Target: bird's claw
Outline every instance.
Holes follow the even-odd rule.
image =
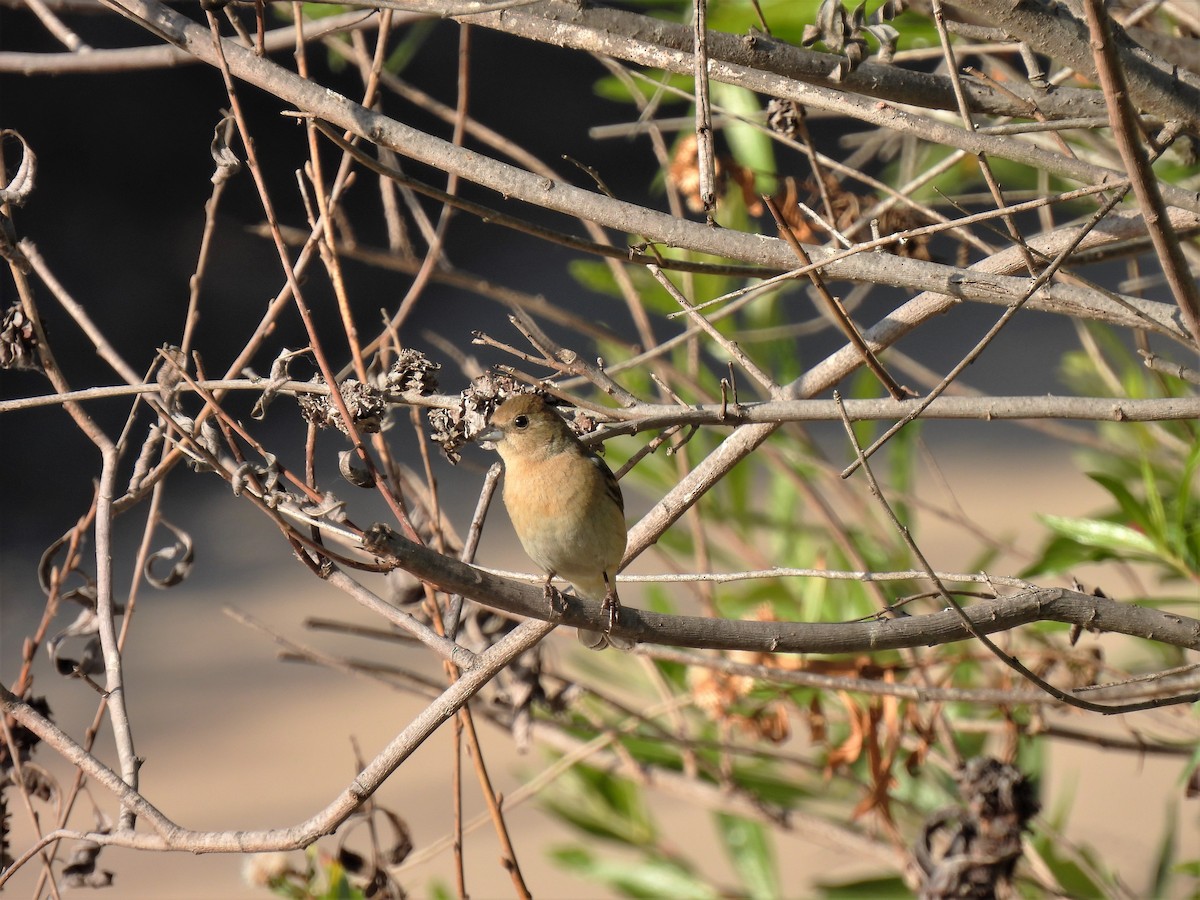
[[[621,607],[618,599],[614,593],[607,593],[601,604],[601,612],[605,617],[604,635],[609,636],[618,622]]]
[[[631,650],[637,642],[626,638],[615,636],[612,632],[619,623],[621,605],[615,591],[610,587],[601,604],[601,612],[605,619],[603,632],[580,630],[578,634],[580,641],[590,649],[599,650],[609,647],[619,650]]]
[[[563,594],[548,581],[544,584],[543,595],[549,607],[551,620],[561,619],[567,610],[567,603]]]

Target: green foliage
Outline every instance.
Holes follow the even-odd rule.
[[[702,878],[677,861],[660,857],[646,857],[632,863],[617,861],[603,857],[582,846],[574,845],[551,850],[551,857],[567,870],[583,878],[605,885],[622,896],[653,900],[664,897],[680,898],[680,900],[719,900],[721,895]]]
[[[1079,849],[1072,853],[1070,848],[1064,847],[1060,835],[1045,833],[1036,829],[1029,842],[1031,851],[1037,855],[1065,895],[1082,900],[1099,900],[1112,895],[1111,891],[1116,887],[1111,878],[1099,875],[1103,870],[1096,859],[1087,850]]]
[[[633,847],[652,847],[657,839],[657,834],[639,787],[631,782],[583,765],[573,767],[555,782],[554,789],[546,793],[543,800],[552,811],[581,830],[590,835]]]
[[[781,895],[779,879],[770,834],[761,823],[735,816],[720,813],[715,816],[719,833],[728,856],[733,863],[745,889],[745,895],[753,900],[768,900]]]
[[[756,94],[745,89],[719,82],[713,82],[710,87],[711,102],[744,121],[733,120],[721,132],[732,157],[756,175],[755,193],[772,193],[776,187],[773,176],[776,170],[775,164],[774,143],[765,131],[746,123],[762,118],[762,108]]]
[[[899,876],[863,879],[837,884],[826,883],[819,886],[819,897],[825,900],[888,900],[893,897],[899,900],[912,897],[912,892]]]
[[[1191,422],[1124,423],[1120,429],[1102,426],[1110,452],[1086,456],[1087,463],[1095,468],[1088,476],[1108,493],[1112,506],[1091,517],[1042,516],[1052,535],[1037,559],[1023,573],[1026,577],[1065,572],[1082,563],[1110,560],[1151,565],[1162,579],[1200,582],[1200,500],[1195,475],[1200,459],[1200,446]],[[1116,383],[1123,394],[1130,397],[1173,397],[1185,388],[1177,379],[1155,376],[1107,330],[1095,327],[1088,330],[1095,342],[1091,354],[1082,351],[1068,355],[1064,362],[1064,376],[1079,393],[1110,393]]]

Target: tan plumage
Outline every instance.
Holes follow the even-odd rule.
[[[549,577],[557,575],[571,583],[580,597],[602,603],[609,615],[609,630],[616,621],[620,605],[615,590],[615,575],[626,548],[627,532],[620,489],[609,467],[579,441],[568,425],[539,395],[520,394],[507,398],[493,413],[490,428],[477,439],[493,442],[505,465],[504,501],[518,537],[527,554]],[[592,647],[588,636],[581,632],[581,638]],[[602,636],[596,636],[601,646],[608,643]]]

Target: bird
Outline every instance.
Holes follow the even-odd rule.
[[[615,576],[628,542],[623,499],[617,480],[605,462],[580,441],[565,420],[538,394],[522,393],[507,397],[492,413],[490,427],[475,437],[477,441],[493,443],[505,466],[503,500],[521,545],[531,560],[546,574],[545,593],[554,611],[562,600],[550,583],[556,575],[570,583],[580,598],[600,602],[607,623],[603,633],[579,630],[580,641],[594,650],[614,644],[611,633],[619,618],[620,603],[615,586]]]

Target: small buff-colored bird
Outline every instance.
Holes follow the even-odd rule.
[[[555,597],[549,582],[557,575],[570,583],[580,598],[600,602],[608,620],[604,634],[580,630],[579,637],[585,645],[599,650],[611,643],[610,632],[618,621],[620,606],[615,586],[615,576],[628,542],[623,500],[616,478],[603,460],[583,446],[566,422],[539,395],[519,393],[504,400],[493,413],[489,427],[476,440],[493,442],[505,465],[504,502],[522,546],[535,564],[547,574],[546,593],[553,604]]]

